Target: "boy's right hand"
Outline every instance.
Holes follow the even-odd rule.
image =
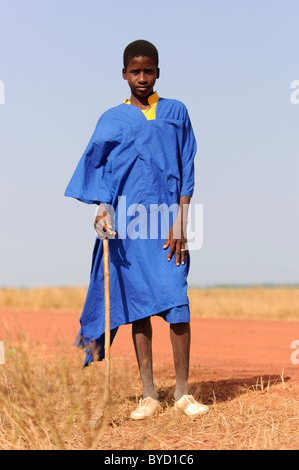
[[[97,234],[98,238],[104,239],[105,238],[115,238],[116,232],[112,230],[112,223],[111,216],[103,203],[101,203],[97,212],[97,215],[94,224],[94,228]]]

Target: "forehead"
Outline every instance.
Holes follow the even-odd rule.
[[[145,56],[137,56],[139,57],[134,57],[129,60],[127,67],[130,68],[139,68],[137,69],[144,68],[156,68],[156,64],[154,60],[152,58]]]

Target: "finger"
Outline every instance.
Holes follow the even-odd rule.
[[[164,244],[163,249],[167,249],[170,244],[170,240],[168,239],[167,238]]]
[[[105,237],[111,238],[115,237],[116,233],[115,231],[112,231],[107,228],[107,226],[106,224],[103,228],[103,231],[105,235]]]
[[[112,233],[109,229],[108,231],[107,228],[106,224],[104,224],[104,220],[101,220],[97,222],[95,228],[96,232],[99,234],[100,238],[104,238],[109,235],[113,235],[113,231]]]
[[[115,235],[116,233],[116,232],[113,228],[112,222],[110,214],[106,214],[108,215],[103,219],[105,223],[105,231],[107,232],[111,235]]]
[[[182,240],[181,245],[181,264],[185,264],[185,259],[187,258],[188,254],[188,249],[187,240]]]
[[[188,258],[189,252],[188,250],[185,250],[181,252],[182,254],[181,260],[183,261],[182,264],[186,264],[185,263],[187,256]]]
[[[181,262],[181,244],[182,243],[178,242],[176,244],[176,265],[179,266]]]
[[[101,219],[100,217],[96,217],[95,221],[94,222],[94,228],[96,228],[97,223],[99,223]]]
[[[113,228],[112,227],[108,225],[106,218],[102,218],[98,223],[100,230],[102,230],[107,236],[107,234],[112,235],[116,233],[109,228]]]
[[[95,228],[96,233],[98,238],[100,238],[101,239],[106,237],[106,235],[103,231],[98,228]]]
[[[115,239],[115,237],[117,233],[118,232],[106,232],[106,237],[109,239]]]
[[[109,229],[106,224],[103,228],[104,232],[105,232],[106,236],[113,237],[115,236],[117,232]]]
[[[107,227],[110,229],[112,229],[112,221],[111,216],[108,212],[106,218],[105,216]]]
[[[96,224],[96,228],[101,231],[103,232],[107,231],[105,229],[105,223],[103,219],[99,220]]]
[[[172,240],[170,243],[170,246],[168,256],[168,261],[170,261],[174,253],[175,249],[175,241]]]

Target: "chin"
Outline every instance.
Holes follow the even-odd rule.
[[[153,90],[147,90],[149,89],[142,91],[141,90],[137,90],[135,91],[135,95],[141,97],[146,97],[150,96],[153,92]]]

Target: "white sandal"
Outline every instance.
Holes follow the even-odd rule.
[[[131,412],[131,419],[137,420],[140,419],[145,419],[150,417],[154,415],[157,411],[159,407],[159,401],[149,397],[148,397],[144,399],[140,399],[140,402],[138,408]]]
[[[174,409],[176,411],[185,413],[188,416],[204,415],[208,413],[209,413],[209,407],[203,404],[196,401],[192,395],[184,395],[177,401],[175,401]]]

